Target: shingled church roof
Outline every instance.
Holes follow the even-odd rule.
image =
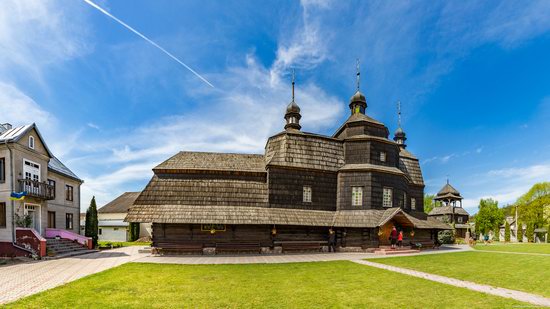
[[[447,182],[441,190],[439,191],[434,199],[435,200],[451,199],[460,200],[462,199],[462,197],[458,191]]]
[[[258,172],[265,172],[265,167],[264,156],[259,154],[218,153],[208,152],[192,152],[182,151],[167,160],[157,166],[152,170],[158,173],[187,170],[231,171]]]

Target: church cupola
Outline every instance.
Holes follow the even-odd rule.
[[[395,131],[394,136],[394,141],[401,147],[406,148],[405,140],[406,141],[407,140],[406,135],[401,126],[401,116],[400,101],[398,101],[398,129]]]
[[[302,129],[300,123],[299,125],[300,118],[301,120],[300,107],[296,104],[295,99],[294,91],[295,81],[295,75],[293,70],[292,79],[292,100],[289,104],[286,109],[285,117],[284,117],[286,121],[285,130],[293,129],[298,130]]]
[[[365,96],[360,92],[360,79],[359,60],[357,60],[357,69],[356,78],[357,88],[356,92],[350,99],[349,108],[350,106],[351,113],[352,115],[360,113],[365,115],[365,111],[367,107],[367,104]]]

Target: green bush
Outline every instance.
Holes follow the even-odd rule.
[[[523,242],[523,223],[519,222],[517,224],[517,236],[518,242]]]
[[[454,234],[452,230],[447,230],[443,231],[440,231],[438,234],[438,239],[440,243],[445,244],[453,244],[454,242]]]
[[[129,226],[129,241],[131,242],[135,241],[139,238],[140,230],[140,223],[130,223]]]
[[[507,242],[509,242],[511,237],[510,232],[510,225],[507,220],[505,226],[505,235],[504,235],[506,243]]]

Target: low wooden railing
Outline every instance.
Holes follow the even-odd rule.
[[[28,179],[19,179],[19,191],[26,191],[28,196],[47,200],[51,200],[55,199],[55,187],[46,183]]]

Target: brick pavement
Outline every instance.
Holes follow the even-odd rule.
[[[42,261],[12,265],[10,266],[0,267],[0,304],[9,302],[49,289],[56,287],[81,278],[140,258],[147,255],[138,253],[139,247],[134,246],[93,253],[84,255],[54,260]]]

